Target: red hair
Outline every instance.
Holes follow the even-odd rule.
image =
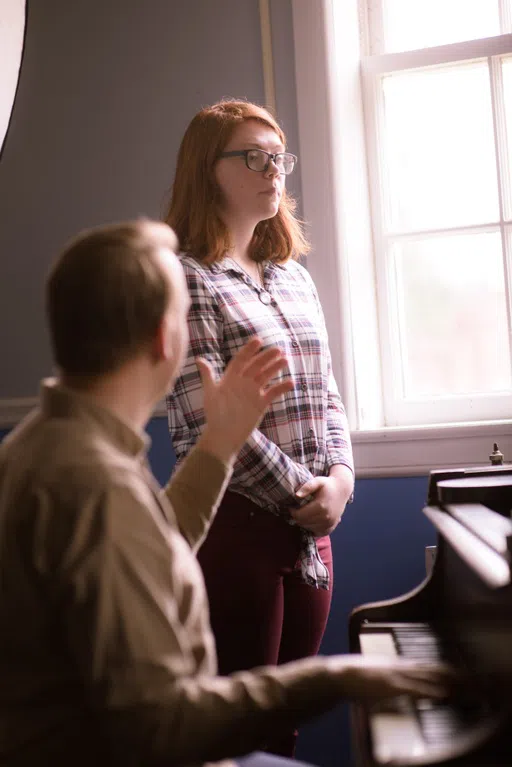
[[[179,150],[171,199],[165,220],[174,230],[179,240],[181,248],[205,263],[213,263],[222,259],[231,246],[230,234],[220,215],[220,191],[215,176],[215,165],[237,126],[248,120],[256,120],[274,130],[284,146],[286,142],[284,132],[268,111],[257,105],[246,101],[226,100],[200,110],[191,121],[183,137]],[[269,260],[283,262],[290,258],[298,258],[309,251],[309,245],[305,237],[301,222],[294,216],[296,201],[284,190],[277,214],[272,218],[258,222],[250,247],[251,255],[256,261]]]

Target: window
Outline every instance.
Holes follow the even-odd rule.
[[[335,371],[348,410],[358,462],[369,474],[420,473],[435,466],[485,463],[494,439],[503,444],[506,459],[512,459],[511,271],[512,267],[512,134],[512,32],[510,0],[318,0],[292,0],[304,214],[311,227],[314,253],[308,263],[326,311]]]
[[[504,4],[494,0],[369,0],[363,9],[362,24],[367,20],[369,56],[361,58],[368,148],[372,159],[369,164],[379,315],[385,423],[391,425],[457,422],[501,418],[512,411],[512,375],[510,345],[510,295],[508,279],[512,262],[511,242],[512,220],[508,136],[512,120],[512,36],[508,34]]]

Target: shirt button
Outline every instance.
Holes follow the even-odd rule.
[[[306,383],[302,383],[300,388],[301,388],[302,391],[305,392],[308,390],[308,387]]]
[[[310,436],[314,436],[315,432],[313,428],[309,428],[308,431],[308,435]]]
[[[260,301],[265,305],[269,305],[271,303],[272,299],[270,295],[266,292],[260,292],[259,297]]]
[[[292,347],[297,348],[299,347],[299,345],[298,341],[294,340],[292,342]]]

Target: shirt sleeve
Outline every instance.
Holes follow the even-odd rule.
[[[327,420],[327,464],[328,468],[334,465],[341,464],[346,465],[354,473],[353,453],[349,427],[345,409],[333,374],[330,350],[328,348],[328,397]],[[310,275],[306,272],[308,281],[311,287],[317,307],[319,320],[323,332],[328,339],[327,329],[323,311],[316,287]]]
[[[191,451],[173,474],[164,492],[173,509],[180,531],[189,544],[193,551],[197,551],[204,539],[224,493],[231,476],[231,469],[224,464],[214,456],[196,446]]]
[[[186,272],[191,302],[189,317],[189,328],[190,342],[188,356],[173,391],[167,398],[168,419],[172,442],[178,461],[187,455],[197,440],[205,423],[202,384],[195,358],[202,357],[211,363],[217,377],[221,376],[228,362],[223,349],[223,319],[215,295],[201,275],[192,269]],[[255,429],[242,449],[235,464],[230,485],[232,489],[248,490],[266,506],[298,506],[298,501],[294,493],[313,476],[307,468],[294,461],[259,430]],[[250,337],[250,332],[245,328],[240,327],[240,337],[233,340],[239,349]]]
[[[47,545],[51,550],[52,567],[45,573],[59,608],[59,625],[68,654],[83,686],[87,702],[115,760],[128,767],[177,767],[229,758],[260,747],[264,739],[332,706],[341,695],[340,684],[329,671],[329,662],[315,658],[302,663],[221,677],[212,675],[213,642],[199,568],[189,547],[164,519],[148,488],[132,480],[83,501],[66,541],[47,522],[55,505],[50,502],[42,517],[48,536],[38,536],[38,546]],[[210,670],[204,668],[208,643],[210,647]],[[200,585],[192,577],[197,570]]]
[[[327,415],[327,463],[329,468],[334,465],[339,464],[345,464],[354,474],[354,467],[352,447],[347,417],[333,374],[331,362],[329,354],[328,408]]]

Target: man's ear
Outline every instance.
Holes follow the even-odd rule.
[[[173,356],[174,346],[174,334],[172,331],[172,327],[170,322],[164,318],[161,322],[156,332],[152,346],[153,353],[156,361],[168,360]]]

